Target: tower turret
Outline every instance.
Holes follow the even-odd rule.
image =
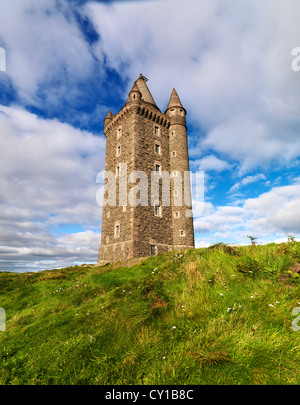
[[[191,186],[190,184],[189,163],[186,120],[186,112],[174,87],[165,113],[165,115],[170,119],[169,134],[170,166],[170,171],[172,180],[171,189],[172,218],[173,232],[173,245],[179,249],[183,246],[194,247],[194,235],[192,211]]]
[[[169,118],[171,122],[171,124],[180,124],[185,126],[186,128],[186,111],[184,107],[183,107],[179,97],[174,87],[173,89],[170,98],[168,106],[165,112],[165,113]]]
[[[129,93],[128,98],[126,103],[128,106],[132,111],[133,112],[137,112],[142,98],[142,94],[139,89],[136,83],[137,82],[135,82],[130,92]]]
[[[114,116],[111,112],[110,108],[105,118],[104,119],[104,132],[106,136],[106,132],[107,126],[111,121]]]

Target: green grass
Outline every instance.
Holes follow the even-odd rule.
[[[0,384],[242,384],[300,384],[300,333],[293,330],[291,325],[296,316],[291,315],[294,307],[300,306],[300,284],[297,264],[300,260],[300,243],[293,241],[282,245],[235,247],[219,244],[209,248],[166,253],[140,261],[131,267],[108,265],[101,267],[88,265],[35,273],[0,273],[0,306],[6,310],[6,331],[0,332]]]

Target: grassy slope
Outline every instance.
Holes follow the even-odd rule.
[[[300,283],[296,273],[285,273],[300,260],[300,242],[288,244],[231,248],[222,245],[206,249],[189,250],[182,254],[171,252],[144,260],[131,267],[120,267],[109,265],[102,267],[84,266],[34,273],[0,273],[0,306],[6,310],[6,332],[0,332],[0,384],[300,384],[300,333],[291,329],[293,307],[300,306]]]

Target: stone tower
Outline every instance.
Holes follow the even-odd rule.
[[[101,244],[98,261],[113,262],[135,257],[149,256],[166,251],[194,248],[194,236],[190,180],[189,175],[189,165],[186,120],[186,111],[183,107],[175,89],[173,89],[166,112],[162,113],[156,104],[146,83],[147,79],[141,74],[135,82],[123,107],[115,116],[110,110],[104,120],[104,132],[107,139],[106,150],[105,171],[110,173],[104,187],[104,199],[109,202],[103,206]],[[111,200],[107,199],[108,194],[115,197]]]

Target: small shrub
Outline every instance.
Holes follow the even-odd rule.
[[[255,240],[258,238],[251,236],[247,236],[250,240],[252,245],[256,245],[256,244]]]
[[[239,256],[241,255],[240,251],[236,248],[232,246],[222,243],[218,243],[216,244],[209,247],[208,246],[208,250],[222,250],[224,253],[235,256]]]
[[[262,269],[262,265],[258,259],[255,259],[250,256],[247,256],[245,255],[236,263],[236,267],[239,272],[253,274],[257,272]]]

